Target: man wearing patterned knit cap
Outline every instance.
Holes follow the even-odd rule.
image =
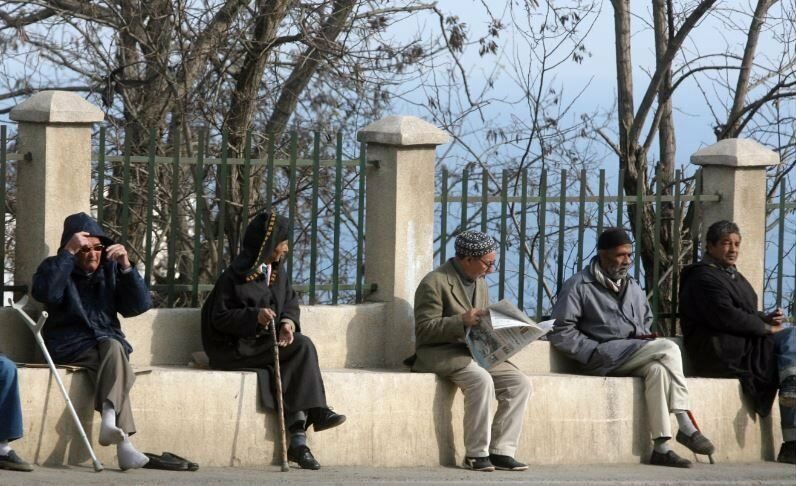
[[[489,303],[487,286],[484,277],[495,268],[497,242],[485,233],[466,231],[456,237],[455,246],[456,256],[425,276],[416,291],[414,312],[415,316],[416,354],[410,361],[414,372],[433,372],[457,385],[464,393],[464,416],[465,468],[481,471],[505,470],[522,471],[529,467],[514,459],[527,403],[531,392],[531,384],[527,376],[508,361],[487,370],[481,367],[473,360],[465,342],[466,329],[479,323]],[[490,404],[495,397],[499,402],[498,408],[493,420],[490,413]]]
[[[677,455],[670,447],[668,441],[672,438],[670,414],[674,414],[680,426],[675,439],[697,454],[713,454],[714,445],[697,430],[688,413],[689,399],[679,347],[671,340],[657,339],[651,333],[652,313],[643,290],[628,274],[632,261],[632,242],[622,228],[608,228],[598,237],[597,254],[586,268],[569,279],[564,285],[553,308],[554,328],[548,335],[548,339],[556,349],[579,363],[584,374],[604,376],[636,376],[644,378],[647,418],[654,445],[649,464],[676,467],[691,467],[691,462]]]

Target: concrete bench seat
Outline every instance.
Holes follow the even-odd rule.
[[[309,441],[322,464],[397,467],[451,465],[460,463],[463,455],[462,422],[462,395],[454,386],[432,375],[390,370],[327,369],[323,371],[329,404],[348,416],[348,421],[338,428],[318,434],[310,433]],[[276,463],[277,425],[274,414],[265,412],[258,404],[255,373],[247,372],[224,372],[175,367],[152,367],[150,372],[139,375],[132,393],[133,409],[139,433],[133,438],[140,450],[159,453],[166,449],[208,466],[264,466]],[[517,457],[534,464],[593,464],[636,463],[648,458],[649,444],[640,378],[608,378],[558,374],[531,375],[534,388]],[[716,460],[722,462],[749,462],[772,459],[781,439],[777,416],[763,420],[756,419],[743,404],[739,385],[735,380],[689,379],[694,412],[704,431],[717,446]],[[88,461],[88,455],[76,434],[60,393],[47,369],[19,369],[26,436],[14,446],[22,456],[42,465],[73,464]],[[62,378],[95,445],[100,419],[92,410],[90,386],[86,374],[61,371]],[[115,465],[115,447],[96,447],[101,461]],[[692,457],[678,444],[674,444],[677,452]]]

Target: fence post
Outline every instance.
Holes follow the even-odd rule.
[[[377,166],[369,165],[366,174],[366,223],[365,282],[377,284],[377,289],[367,300],[388,303],[387,326],[384,333],[384,359],[387,366],[397,365],[414,350],[413,311],[414,293],[419,282],[433,267],[435,147],[450,142],[450,135],[418,118],[410,116],[388,116],[363,128],[358,134],[358,140],[367,143],[367,160],[379,162]]]
[[[82,211],[90,214],[91,172],[91,124],[104,120],[104,114],[99,108],[73,93],[60,91],[43,91],[32,96],[11,110],[10,118],[19,123],[17,152],[31,156],[18,163],[17,178],[17,213],[14,280],[16,285],[30,285],[35,269],[45,257],[55,254],[59,246],[65,217],[71,214]]]
[[[764,284],[765,249],[766,195],[766,170],[768,166],[778,165],[780,161],[777,153],[752,140],[746,139],[725,139],[695,152],[690,159],[693,164],[703,166],[703,194],[718,194],[722,200],[717,203],[703,203],[703,232],[701,240],[704,246],[704,234],[712,223],[723,219],[735,222],[740,228],[742,235],[742,246],[737,268],[748,279],[758,296],[758,307],[762,305]]]

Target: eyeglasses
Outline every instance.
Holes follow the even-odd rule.
[[[490,261],[484,261],[483,259],[479,259],[481,263],[485,265],[488,268],[496,268],[498,261],[497,259]]]
[[[91,251],[100,252],[105,248],[103,244],[96,244],[98,245],[90,246],[86,246],[82,247],[79,251],[79,253],[85,254],[91,252]]]

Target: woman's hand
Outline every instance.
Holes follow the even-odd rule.
[[[268,325],[275,319],[276,315],[272,309],[268,308],[261,308],[257,316],[257,321],[262,327],[267,329]]]
[[[278,345],[281,347],[285,347],[289,345],[293,342],[294,338],[294,333],[292,324],[288,322],[283,322],[280,327],[278,339]]]

